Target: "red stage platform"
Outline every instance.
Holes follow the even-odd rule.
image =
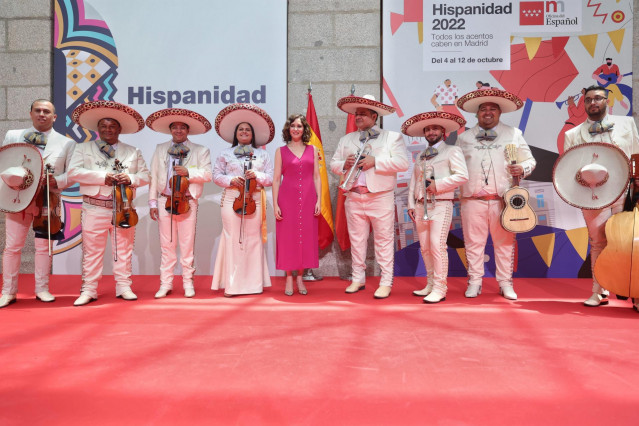
[[[7,425],[212,425],[329,425],[562,425],[637,424],[639,401],[639,314],[632,310],[630,302],[613,299],[608,307],[588,308],[581,303],[591,294],[589,280],[543,279],[515,280],[519,301],[511,302],[500,297],[495,279],[485,279],[483,293],[478,299],[464,299],[465,278],[450,278],[448,300],[436,305],[425,305],[410,292],[424,285],[423,278],[397,278],[390,299],[374,300],[372,296],[379,278],[371,278],[365,291],[352,295],[343,293],[347,283],[334,277],[308,285],[309,295],[285,297],[283,278],[273,278],[273,286],[262,295],[227,298],[209,289],[211,277],[196,277],[196,298],[184,298],[178,281],[175,293],[159,301],[152,298],[159,285],[157,276],[136,276],[133,287],[140,300],[128,302],[115,298],[112,276],[101,280],[99,301],[83,307],[72,307],[80,286],[79,276],[52,276],[51,290],[59,299],[47,305],[33,298],[33,276],[21,276],[19,302],[0,310],[0,353],[3,369],[0,381],[0,424]]]

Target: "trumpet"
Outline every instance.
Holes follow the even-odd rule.
[[[421,219],[423,221],[427,221],[431,219],[428,217],[427,206],[429,195],[427,191],[428,186],[432,183],[429,181],[434,179],[434,170],[432,166],[423,163],[422,168],[422,186],[424,198],[424,213]],[[432,199],[433,205],[434,207],[434,199]],[[430,178],[426,177],[430,174]]]
[[[370,154],[371,150],[371,147],[369,143],[366,143],[358,152],[354,163],[351,167],[345,179],[339,188],[345,191],[350,191],[355,183],[358,179],[361,172],[361,167],[357,167],[358,162],[364,157]]]

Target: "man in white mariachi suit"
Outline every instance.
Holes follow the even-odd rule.
[[[116,283],[116,296],[125,300],[137,300],[136,296],[131,289],[132,259],[135,231],[135,227],[123,228],[118,226],[114,233],[112,222],[113,212],[113,194],[115,185],[130,185],[135,198],[135,188],[149,184],[149,172],[140,150],[118,140],[121,133],[136,133],[144,127],[144,119],[132,108],[115,102],[105,101],[98,101],[80,105],[72,115],[73,121],[85,128],[99,133],[100,140],[83,142],[77,146],[72,158],[69,173],[70,178],[79,183],[83,197],[82,212],[82,232],[83,246],[81,295],[73,304],[77,306],[85,305],[97,299],[98,282],[102,275],[103,261],[108,236],[110,232],[117,259],[112,267]],[[121,171],[114,170],[116,159],[121,165]]]
[[[51,191],[60,194],[62,190],[73,184],[68,178],[68,168],[76,142],[53,130],[54,121],[57,117],[54,106],[49,100],[39,99],[32,103],[30,114],[33,126],[27,129],[15,130],[8,130],[2,146],[15,143],[28,143],[40,149],[44,163],[53,166],[53,173],[49,177],[49,187]],[[3,255],[3,282],[2,295],[0,299],[0,308],[15,302],[18,289],[18,281],[22,250],[37,210],[34,202],[20,213],[6,213],[6,240]],[[48,287],[52,258],[49,254],[49,243],[48,235],[42,236],[35,235],[35,290],[36,298],[44,302],[52,302],[56,299],[49,291]]]
[[[608,91],[600,86],[591,86],[585,89],[584,98],[584,105],[588,116],[587,120],[578,126],[566,132],[564,146],[565,150],[577,145],[593,142],[599,142],[615,144],[629,157],[633,154],[639,153],[639,138],[636,124],[633,117],[608,115],[607,110]],[[607,244],[605,232],[605,224],[612,215],[622,211],[625,194],[611,205],[603,209],[591,210],[581,209],[587,226],[590,242],[591,269],[593,268],[598,257]],[[585,306],[593,307],[608,304],[608,290],[602,289],[593,274],[593,294],[584,302]],[[639,312],[639,299],[634,299],[633,308]]]
[[[490,89],[473,91],[461,97],[457,103],[462,110],[477,114],[478,124],[460,135],[456,144],[463,150],[469,174],[468,182],[461,186],[461,213],[463,234],[468,267],[468,286],[464,296],[471,298],[477,297],[481,293],[484,270],[484,254],[489,232],[492,238],[496,268],[496,277],[503,297],[510,300],[517,300],[517,295],[514,290],[512,278],[514,263],[515,235],[502,227],[500,219],[503,208],[503,195],[511,186],[512,176],[527,177],[534,169],[536,162],[520,130],[500,122],[501,113],[515,111],[523,106],[523,102],[513,94],[500,90]],[[517,146],[517,164],[510,164],[506,157],[505,148],[509,143]]]
[[[376,101],[370,94],[363,97],[349,96],[339,100],[337,106],[345,112],[354,114],[358,131],[347,134],[341,138],[330,164],[333,173],[347,177],[352,167],[362,169],[347,195],[345,206],[352,256],[352,284],[346,288],[346,293],[354,293],[365,288],[365,263],[368,237],[371,225],[374,232],[375,256],[381,270],[380,287],[374,292],[374,297],[380,299],[390,295],[393,280],[394,254],[394,192],[396,185],[396,173],[408,170],[409,164],[408,156],[402,134],[381,129],[375,124],[378,116],[392,114],[396,109]],[[370,153],[362,156],[356,165],[356,153],[367,145],[371,147]]]
[[[204,183],[212,181],[212,168],[209,148],[192,142],[188,138],[189,134],[196,135],[206,133],[212,128],[210,122],[200,114],[183,109],[172,108],[155,112],[148,117],[145,124],[154,131],[172,134],[172,140],[157,146],[151,162],[151,179],[149,191],[150,218],[158,222],[161,248],[160,287],[154,298],[162,298],[172,291],[175,266],[177,262],[177,248],[178,242],[180,247],[183,283],[185,297],[192,297],[196,294],[193,286],[194,264],[194,249],[198,201],[202,194]],[[186,197],[190,210],[182,214],[176,214],[175,208],[172,215],[165,207],[167,200],[171,200],[172,188],[169,184],[174,175],[188,178],[189,183]]]
[[[419,114],[405,121],[402,127],[402,133],[415,137],[425,137],[429,145],[419,156],[415,162],[409,186],[408,203],[408,214],[415,223],[419,238],[421,254],[427,271],[427,284],[424,289],[412,291],[414,295],[422,297],[425,303],[437,303],[444,300],[447,292],[448,259],[447,248],[447,239],[452,219],[454,193],[456,188],[468,181],[468,173],[463,153],[460,148],[445,143],[445,135],[458,130],[464,126],[466,122],[462,117],[446,112],[437,111]],[[424,213],[428,215],[424,221]]]

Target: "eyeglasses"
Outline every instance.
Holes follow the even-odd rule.
[[[597,96],[596,96],[594,98],[590,98],[588,97],[584,99],[585,104],[589,104],[593,102],[600,102],[608,98],[607,97]]]

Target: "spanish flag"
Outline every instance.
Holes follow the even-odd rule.
[[[335,225],[337,240],[342,251],[348,250],[351,246],[350,240],[348,232],[347,223],[345,212],[345,193],[342,189],[338,188],[338,195],[336,212]],[[346,129],[346,134],[356,131],[357,127],[355,123],[355,116],[352,114],[348,114]]]
[[[321,183],[321,211],[318,220],[318,232],[319,248],[323,249],[329,246],[333,242],[334,236],[334,228],[330,195],[325,157],[321,137],[319,125],[311,93],[309,90],[308,97],[308,103],[306,119],[311,128],[311,137],[310,144],[317,148],[319,155],[319,167]]]

